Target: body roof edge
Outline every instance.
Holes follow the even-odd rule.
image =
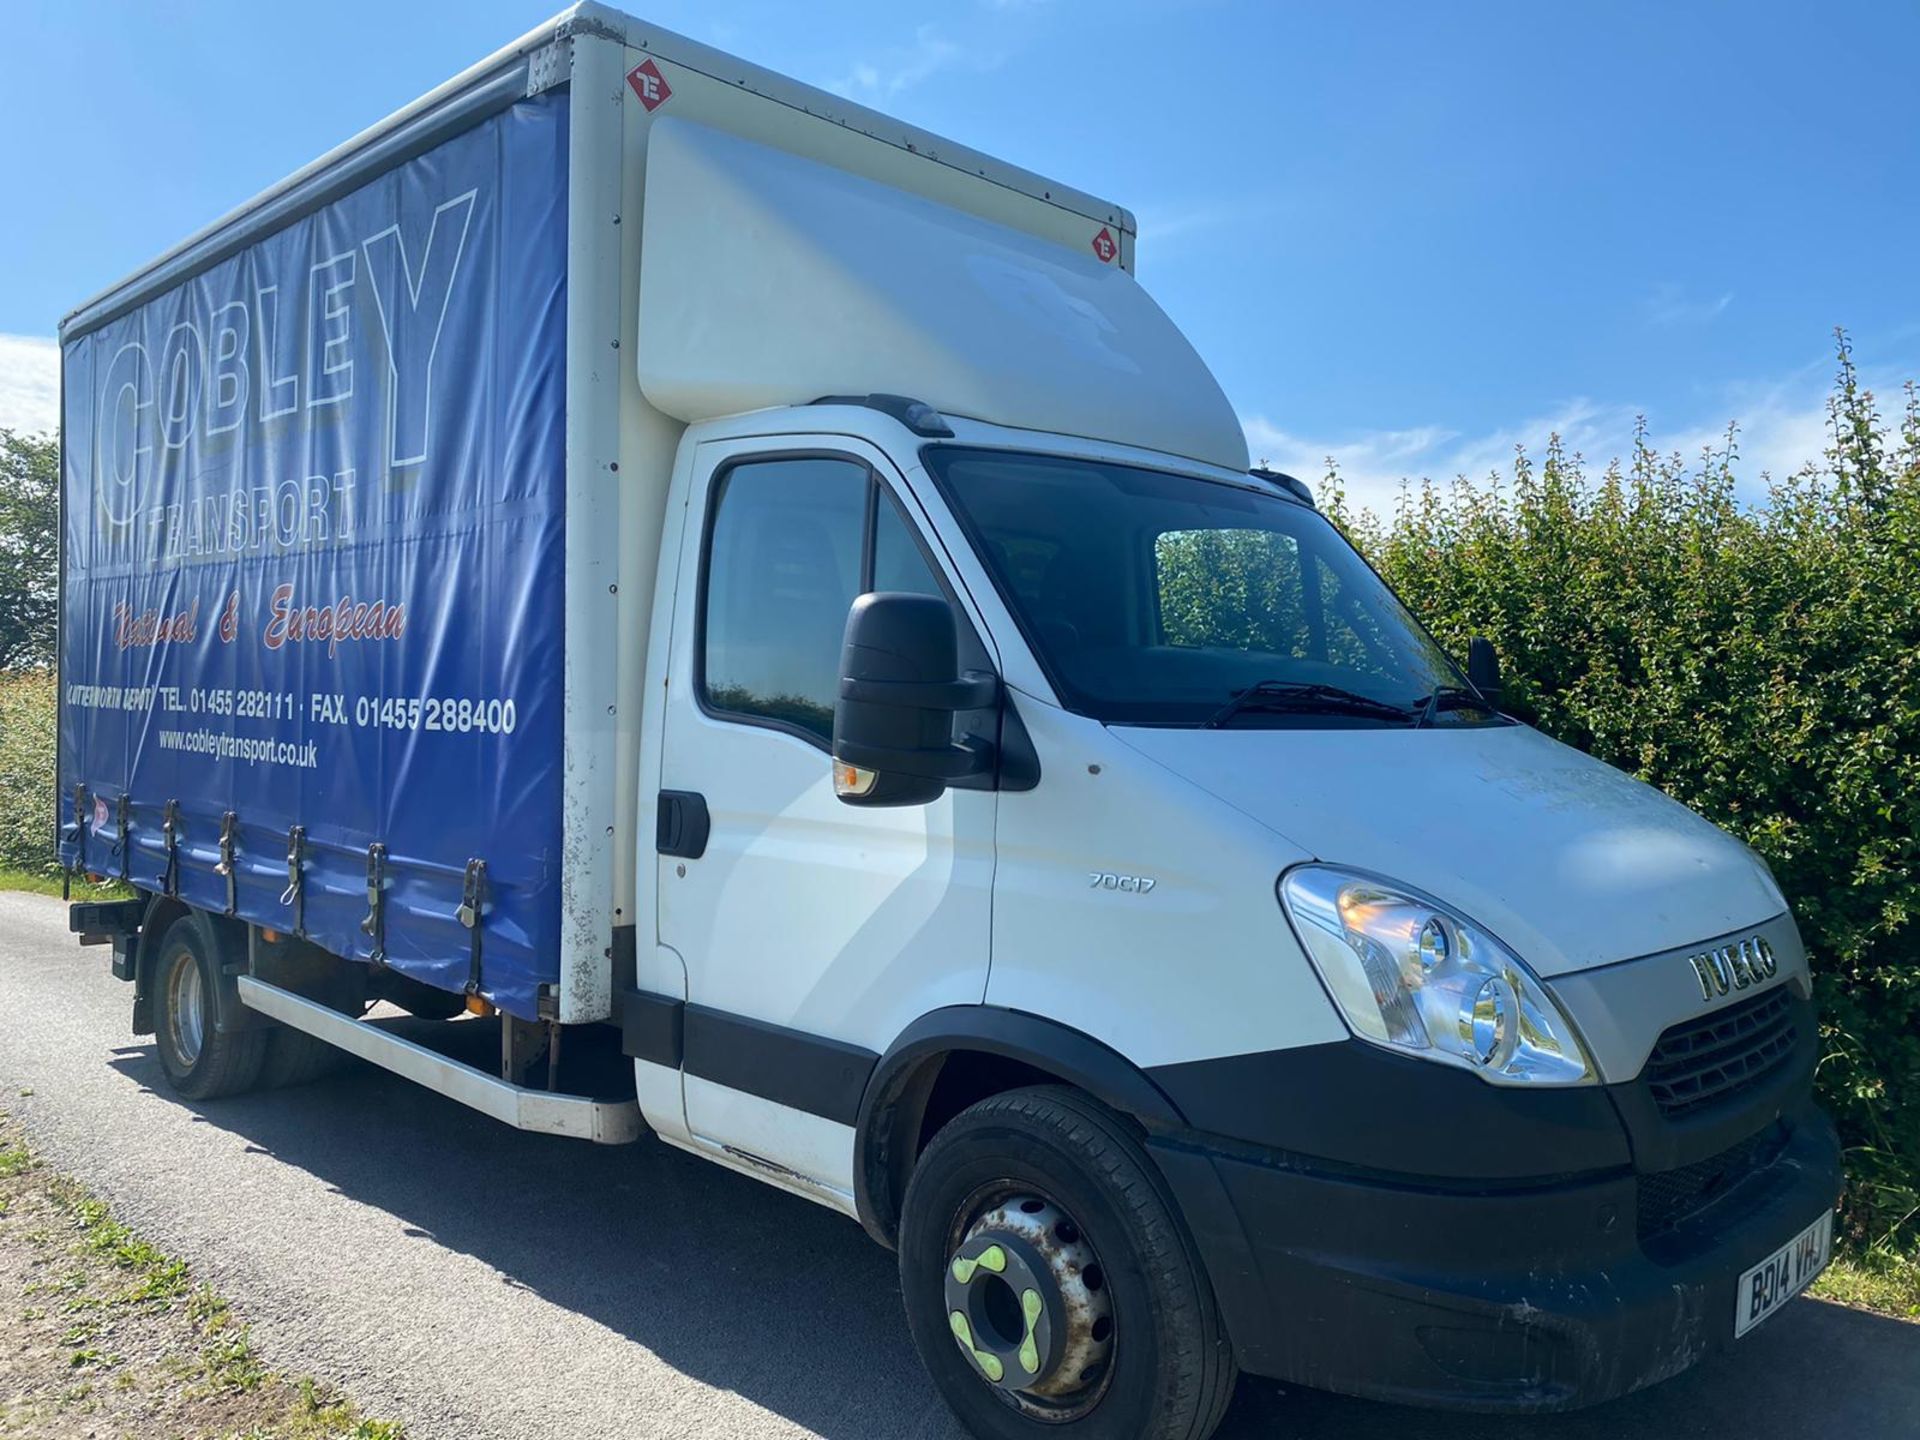
[[[444,110],[455,123],[487,87],[500,86],[502,106],[520,97],[525,87],[507,83],[542,46],[568,38],[599,38],[644,51],[901,149],[1137,235],[1135,216],[1121,207],[704,44],[592,0],[582,0],[289,174],[74,307],[59,322],[58,337],[61,347],[189,278],[333,198],[323,180],[337,173],[356,176],[355,162],[370,164],[377,147]],[[316,192],[303,205],[300,191]]]
[[[295,217],[258,221],[266,210],[367,153],[382,141],[488,84],[514,72],[537,49],[569,34],[580,5],[549,20],[282,178],[73,308],[61,320],[58,333],[61,345],[188,278],[232,252],[274,231]],[[194,254],[205,249],[204,260]]]
[[[746,60],[594,0],[584,0],[572,10],[577,28],[591,23],[594,33],[623,40],[627,45],[822,120],[835,123],[938,164],[945,165],[1120,229],[1137,239],[1137,223],[1132,211],[1118,204],[1054,180],[803,81]]]

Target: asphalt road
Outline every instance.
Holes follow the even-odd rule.
[[[107,1196],[124,1219],[191,1264],[241,1307],[273,1365],[341,1384],[372,1412],[406,1420],[415,1439],[682,1436],[959,1437],[921,1372],[904,1326],[892,1260],[847,1219],[650,1141],[616,1150],[521,1134],[364,1066],[315,1085],[191,1107],[167,1093],[150,1041],[129,1034],[130,990],[107,975],[105,951],[76,948],[58,901],[0,892],[0,1105],[22,1118],[46,1158]],[[1433,1415],[1244,1379],[1221,1436],[1357,1440],[1666,1440],[1828,1435],[1883,1440],[1920,1434],[1920,1328],[1801,1299],[1731,1354],[1636,1397],[1575,1415],[1519,1421]]]

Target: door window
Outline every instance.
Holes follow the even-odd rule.
[[[860,462],[833,458],[781,458],[737,464],[716,479],[704,575],[701,698],[710,711],[799,733],[824,745],[831,740],[842,640],[849,610],[856,596],[873,589],[944,595],[895,501]]]
[[[943,587],[930,568],[909,525],[892,496],[881,489],[876,500],[870,591],[901,592],[941,597],[945,595]]]

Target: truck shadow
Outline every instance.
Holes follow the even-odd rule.
[[[873,1244],[852,1221],[651,1140],[613,1149],[512,1131],[402,1080],[351,1062],[346,1072],[313,1085],[208,1104],[198,1117],[399,1221],[418,1241],[472,1256],[552,1303],[597,1321],[698,1382],[730,1391],[830,1440],[963,1438],[924,1376],[905,1328],[892,1256]],[[1714,1357],[1683,1377],[1593,1412],[1515,1420],[1423,1413],[1245,1378],[1220,1435],[1226,1440],[1263,1436],[1381,1440],[1570,1440],[1846,1433],[1867,1440],[1911,1434],[1920,1414],[1920,1327],[1804,1300],[1790,1307],[1732,1356]],[[150,1047],[119,1051],[113,1063],[130,1079],[170,1099]],[[556,1404],[553,1435],[568,1435],[563,1404]]]

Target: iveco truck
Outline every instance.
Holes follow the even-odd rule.
[[[1394,1401],[1517,1412],[1572,1407],[1635,1391],[1741,1342],[1825,1263],[1840,1172],[1834,1130],[1809,1099],[1816,1046],[1806,955],[1786,898],[1752,852],[1705,817],[1504,715],[1490,647],[1455,663],[1288,477],[1251,468],[1237,418],[1203,361],[1135,280],[1136,223],[1125,209],[591,3],[569,11],[184,242],[66,319],[58,822],[66,867],[131,885],[137,899],[74,905],[73,930],[105,948],[174,1089],[188,1104],[313,1076],[343,1050],[525,1129],[615,1144],[643,1133],[845,1214],[898,1254],[907,1323],[939,1392],[979,1436],[1205,1437],[1243,1372]]]

